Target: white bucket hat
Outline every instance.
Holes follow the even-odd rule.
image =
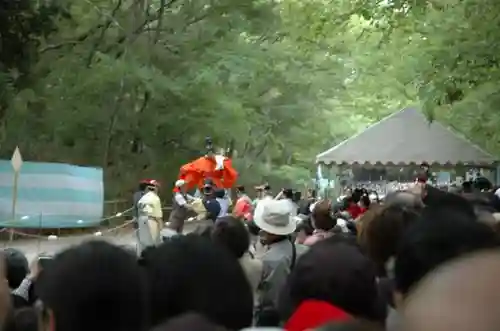
[[[289,202],[285,200],[263,200],[259,201],[256,207],[254,215],[254,222],[257,227],[266,232],[276,235],[288,235],[294,232],[296,228],[296,223]]]

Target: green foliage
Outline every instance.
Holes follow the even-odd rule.
[[[216,145],[232,153],[244,184],[255,184],[264,179],[285,184],[298,181],[305,184],[311,178],[315,154],[334,143],[330,138],[343,139],[359,119],[345,108],[337,95],[350,73],[339,57],[324,48],[316,48],[312,42],[322,23],[309,31],[301,31],[298,24],[314,18],[324,6],[315,3],[303,11],[300,2],[287,2],[214,0],[210,1],[170,0],[149,0],[45,1],[46,8],[34,7],[34,1],[25,0],[26,6],[10,13],[20,19],[28,13],[42,23],[28,29],[40,31],[19,43],[30,48],[34,57],[22,58],[27,64],[12,64],[6,59],[1,59],[4,112],[0,113],[2,157],[7,158],[17,144],[27,160],[66,162],[104,167],[109,197],[125,193],[141,176],[156,177],[168,183],[174,179],[180,165],[201,154],[204,136],[212,136]],[[31,79],[22,85],[11,84],[16,69]],[[6,26],[17,33],[22,30],[17,23]]]
[[[446,122],[492,152],[500,152],[500,135],[497,129],[500,119],[500,114],[497,107],[499,98],[499,45],[495,42],[499,37],[497,27],[500,19],[497,13],[500,8],[500,3],[494,1],[460,0],[442,1],[399,1],[378,3],[364,0],[360,0],[355,4],[360,9],[351,14],[349,24],[351,30],[362,28],[365,33],[360,38],[358,44],[371,52],[360,56],[359,66],[375,79],[362,78],[363,83],[374,81],[386,90],[391,100],[401,99],[413,104],[420,104],[431,119],[438,118]]]
[[[63,162],[99,166],[105,169],[108,194],[114,197],[125,192],[142,176],[157,177],[168,183],[175,178],[180,165],[201,154],[204,136],[212,136],[216,145],[232,154],[243,184],[255,184],[265,179],[284,185],[292,183],[308,184],[313,172],[315,155],[384,116],[410,104],[421,104],[431,118],[440,117],[492,151],[500,151],[500,136],[496,127],[500,120],[496,107],[500,99],[497,33],[499,4],[492,0],[442,1],[437,2],[345,0],[282,1],[202,0],[146,0],[44,1],[44,7],[36,7],[34,1],[24,0],[22,8],[9,7],[8,19],[2,17],[0,28],[1,44],[5,46],[5,37],[15,41],[29,55],[17,58],[3,51],[0,60],[0,142],[2,157],[7,158],[16,145],[20,146],[26,159]]]

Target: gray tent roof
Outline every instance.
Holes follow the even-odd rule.
[[[337,164],[419,164],[425,161],[430,164],[451,164],[490,165],[498,161],[492,155],[436,121],[430,123],[421,112],[414,108],[406,108],[385,118],[369,127],[365,130],[324,152],[316,156],[316,163]]]

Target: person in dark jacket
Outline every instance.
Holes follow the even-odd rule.
[[[219,203],[216,198],[215,191],[216,188],[214,186],[211,182],[207,182],[203,188],[204,197],[203,202],[205,208],[207,212],[206,217],[207,220],[212,220],[214,223],[221,211],[221,207]]]

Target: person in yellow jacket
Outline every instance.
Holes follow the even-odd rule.
[[[139,252],[142,252],[146,247],[158,245],[160,242],[160,232],[163,226],[163,214],[161,202],[159,196],[158,197],[159,183],[155,180],[149,180],[147,184],[146,192],[137,203],[139,212],[138,223],[138,240]]]

